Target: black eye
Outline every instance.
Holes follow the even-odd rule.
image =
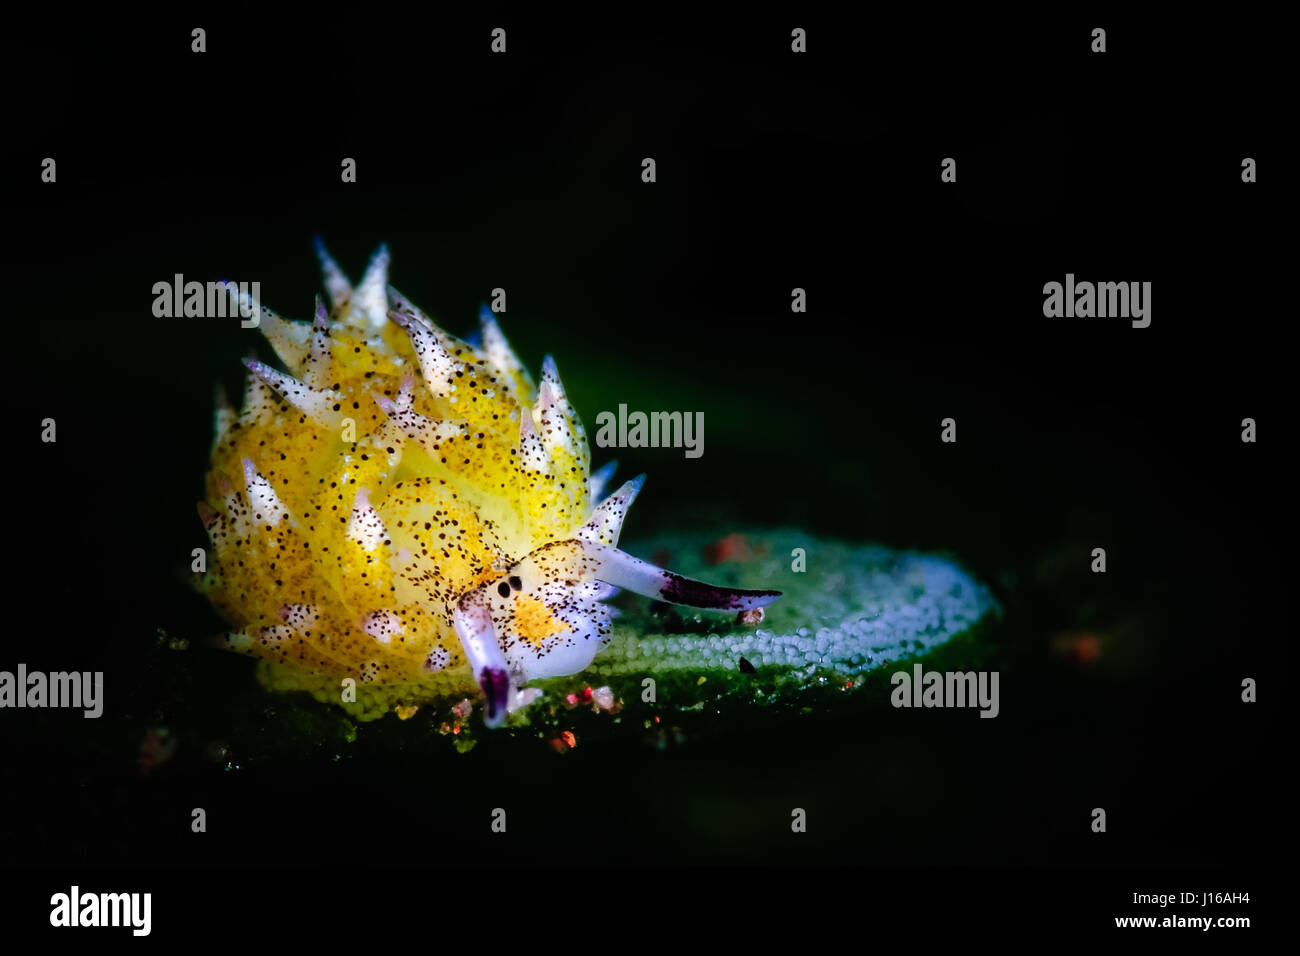
[[[504,581],[498,585],[498,593],[503,597],[508,597],[510,593],[510,586]]]
[[[517,576],[512,576],[508,579],[510,587],[516,590],[522,590],[522,584],[521,579]]]

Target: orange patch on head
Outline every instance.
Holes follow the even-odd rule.
[[[514,623],[516,631],[520,636],[535,646],[554,635],[571,629],[570,625],[558,619],[552,612],[548,606],[538,599],[527,595],[520,595],[516,598],[514,614]]]

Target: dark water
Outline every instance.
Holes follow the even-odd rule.
[[[20,107],[25,183],[42,155],[58,156],[58,186],[23,185],[16,283],[33,297],[11,324],[13,446],[9,474],[10,620],[0,666],[105,671],[106,715],[96,722],[63,711],[3,715],[6,808],[0,826],[8,863],[71,867],[323,863],[361,853],[369,865],[688,862],[1227,867],[1248,875],[1270,860],[1280,652],[1286,633],[1281,481],[1283,348],[1272,186],[1239,183],[1241,155],[1270,156],[1275,118],[1159,30],[1136,27],[1098,66],[1065,22],[991,31],[974,53],[963,30],[887,35],[815,30],[818,57],[801,61],[753,46],[763,31],[749,20],[726,43],[674,29],[522,28],[505,63],[458,51],[460,23],[418,58],[414,38],[394,36],[384,70],[318,86],[305,50],[346,41],[347,30],[301,37],[229,23],[198,67],[184,52],[138,61],[130,53],[163,40],[163,28],[115,37],[102,79]],[[994,589],[1008,613],[986,637],[1004,681],[1000,718],[863,705],[857,712],[735,727],[664,749],[614,739],[558,755],[536,739],[487,736],[462,756],[418,721],[362,726],[345,749],[317,745],[340,715],[321,707],[302,717],[254,683],[249,662],[196,647],[222,624],[179,571],[204,539],[195,511],[208,450],[213,382],[239,394],[241,355],[271,350],[227,321],[153,319],[151,284],[171,277],[259,279],[269,308],[307,318],[319,281],[309,239],[319,233],[354,277],[381,240],[393,250],[392,282],[452,332],[467,330],[492,287],[509,290],[503,328],[530,367],[552,352],[588,428],[601,409],[704,411],[706,454],[688,461],[678,449],[619,449],[622,474],[650,473],[626,531],[791,523],[815,534],[951,553]],[[1070,272],[1082,279],[1152,281],[1153,325],[1044,319],[1041,286]],[[180,746],[147,776],[136,763],[146,730],[161,725]],[[509,810],[510,840],[490,842],[491,808]],[[959,184],[936,185],[939,158],[959,156]],[[70,41],[50,48],[60,63],[97,54]],[[340,156],[358,158],[359,183],[337,183]],[[57,445],[33,440],[44,416],[58,420]],[[193,642],[186,653],[159,649],[157,631]],[[1259,679],[1261,703],[1240,702],[1242,678]],[[809,832],[789,833],[790,808],[808,809]],[[1087,573],[1091,548],[1107,549],[1107,574]],[[659,182],[638,181],[644,155],[657,157]],[[208,835],[188,831],[194,806],[207,808]],[[806,316],[788,310],[794,286],[809,290]],[[1258,419],[1260,443],[1240,442],[1242,418]],[[1103,840],[1087,827],[1097,806],[1111,819]],[[957,418],[958,443],[937,440],[946,416]]]

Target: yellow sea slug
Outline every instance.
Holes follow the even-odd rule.
[[[219,401],[205,500],[197,506],[212,545],[212,558],[198,585],[234,628],[219,643],[260,659],[259,677],[274,689],[307,691],[369,720],[392,708],[462,693],[481,692],[485,722],[492,727],[529,698],[522,689],[529,681],[578,673],[587,668],[609,633],[611,610],[602,602],[622,588],[666,602],[731,611],[762,607],[781,595],[711,586],[649,565],[616,548],[621,524],[643,481],[638,477],[606,495],[612,465],[591,473],[587,438],[548,355],[536,386],[485,307],[474,344],[449,336],[387,283],[389,253],[381,246],[355,289],[318,241],[330,308],[318,298],[314,323],[287,321],[244,296],[240,305],[254,316],[287,372],[252,360],[241,411]]]

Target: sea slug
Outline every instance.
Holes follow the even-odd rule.
[[[612,465],[592,472],[586,434],[548,355],[537,385],[511,350],[492,312],[484,307],[473,343],[449,336],[387,283],[389,253],[381,246],[355,289],[318,241],[330,306],[317,299],[314,323],[286,321],[231,284],[226,287],[265,334],[286,372],[252,359],[240,411],[219,398],[211,465],[199,514],[211,542],[211,559],[197,584],[233,627],[218,643],[260,659],[260,679],[274,689],[307,691],[364,719],[452,694],[479,693],[486,725],[495,726],[529,699],[528,682],[583,672],[609,637],[611,610],[604,602],[621,588],[663,601],[732,613],[763,607],[781,595],[776,591],[716,587],[649,565],[617,548],[623,519],[642,485],[641,477],[608,492]]]

